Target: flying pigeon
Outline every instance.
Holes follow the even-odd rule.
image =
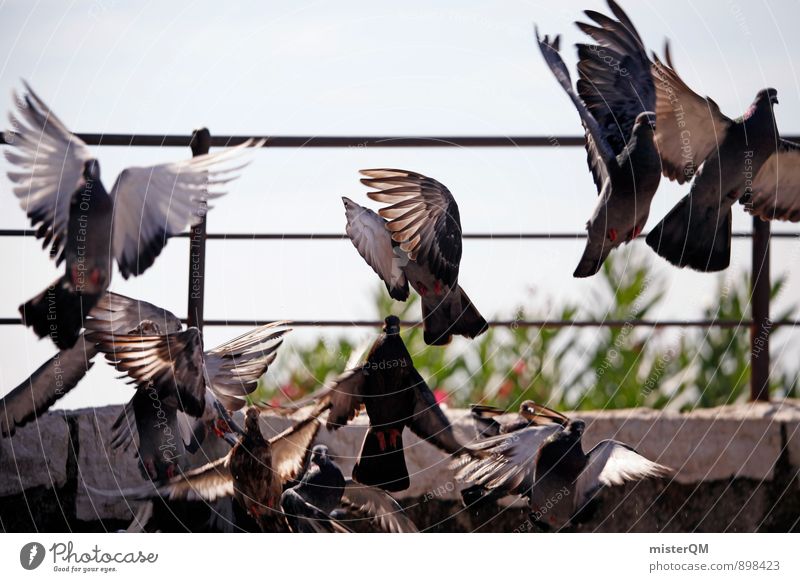
[[[109,493],[123,498],[138,499],[160,496],[173,500],[211,501],[230,496],[255,520],[263,531],[287,531],[287,523],[279,507],[283,486],[298,476],[303,468],[309,447],[315,438],[320,426],[318,415],[321,411],[316,409],[308,416],[274,437],[265,440],[259,425],[260,411],[254,407],[248,407],[245,417],[244,434],[234,441],[230,452],[221,458],[167,480],[157,481],[140,486]]]
[[[472,419],[475,424],[476,434],[479,441],[493,437],[509,434],[533,426],[544,427],[557,425],[564,426],[569,422],[568,418],[559,412],[537,404],[531,400],[525,400],[520,405],[518,413],[510,413],[502,409],[483,405],[473,405],[470,409]],[[461,490],[461,495],[466,507],[474,507],[479,504],[497,500],[507,495],[504,491],[496,489],[488,489],[479,483]]]
[[[586,454],[582,449],[581,438],[586,424],[581,420],[570,420],[566,426],[556,423],[540,426],[533,426],[488,439],[468,446],[489,454],[485,458],[467,457],[457,466],[456,479],[503,493],[527,497],[533,518],[544,526],[560,528],[566,526],[603,486],[618,486],[630,481],[664,477],[670,474],[669,469],[642,456],[629,446],[614,440],[602,441]]]
[[[574,277],[589,277],[598,272],[611,250],[634,239],[640,234],[648,219],[651,203],[660,181],[661,164],[653,139],[654,112],[656,104],[654,84],[648,59],[641,38],[629,18],[613,0],[608,0],[609,7],[618,20],[591,10],[584,11],[598,26],[578,22],[578,27],[592,37],[598,44],[578,44],[578,73],[577,92],[572,88],[570,74],[559,53],[559,36],[540,38],[537,29],[536,36],[541,52],[550,69],[577,109],[585,131],[588,162],[599,196],[595,210],[586,225],[588,236],[584,252],[574,273]]]
[[[444,345],[450,342],[453,334],[474,338],[489,328],[487,323],[458,284],[459,267],[462,253],[462,237],[459,210],[455,200],[447,188],[434,179],[409,171],[388,169],[361,170],[366,177],[360,180],[365,186],[378,189],[366,195],[374,201],[390,204],[376,213],[343,196],[347,221],[346,232],[359,253],[384,282],[391,297],[403,302],[409,297],[409,284],[419,293],[421,300],[425,342],[429,345]]]
[[[766,219],[800,220],[798,146],[779,138],[772,106],[778,103],[776,89],[762,89],[742,117],[730,120],[712,99],[702,97],[689,88],[675,71],[667,43],[664,63],[654,55],[655,62],[652,69],[657,89],[657,130],[654,138],[662,157],[664,176],[681,184],[692,181],[691,190],[647,236],[647,244],[673,265],[708,272],[724,270],[730,264],[732,205],[743,200],[751,213]]]
[[[140,448],[144,442],[151,444],[151,438],[161,438],[146,427],[158,425],[157,413],[163,409],[170,419],[179,411],[200,420],[193,424],[190,451],[198,447],[210,426],[220,436],[229,430],[224,424],[231,422],[227,412],[241,409],[246,403],[246,396],[256,389],[258,381],[275,359],[284,335],[290,330],[284,326],[285,322],[270,323],[256,328],[211,350],[204,351],[201,331],[194,327],[165,334],[146,329],[130,334],[116,334],[97,327],[93,317],[86,320],[87,339],[97,343],[97,348],[117,370],[127,375],[138,390],[114,424],[113,446],[125,448],[138,436]],[[160,470],[145,463],[144,470],[150,478],[158,478],[163,474]],[[131,415],[135,420],[136,430],[132,430]],[[168,474],[175,470],[167,468]]]
[[[485,405],[472,405],[469,410],[476,428],[477,438],[481,439],[509,433],[529,426],[550,424],[554,422],[565,425],[568,419],[560,413],[540,405],[531,400],[525,400],[520,405],[518,413],[511,413],[503,409]]]
[[[11,145],[4,154],[13,167],[8,173],[14,191],[44,247],[51,246],[50,255],[58,265],[66,261],[65,274],[40,294],[20,307],[24,323],[32,327],[39,337],[49,336],[59,348],[70,348],[77,342],[84,318],[110,284],[113,259],[124,278],[140,274],[150,267],[169,238],[200,222],[208,209],[207,201],[225,194],[225,185],[234,179],[246,164],[242,159],[248,148],[263,143],[250,140],[238,146],[181,161],[145,167],[129,167],[121,172],[109,193],[100,180],[100,165],[85,143],[70,132],[28,85],[24,83],[25,91],[21,98],[15,96],[17,115],[11,114],[10,119],[16,133],[7,133],[4,140]]]
[[[308,400],[317,400],[331,409],[325,426],[332,431],[348,424],[364,406],[371,421],[353,472],[353,479],[362,484],[379,487],[388,491],[401,491],[407,489],[410,483],[404,455],[402,433],[406,426],[422,439],[451,454],[460,453],[464,448],[454,436],[451,424],[439,407],[432,392],[414,367],[412,359],[400,336],[400,320],[395,316],[388,316],[382,333],[372,346],[364,363],[345,372],[329,386],[312,395]]]
[[[0,435],[7,436],[13,435],[15,430],[46,411],[58,400],[75,387],[93,365],[93,359],[98,352],[94,342],[86,341],[85,334],[81,333],[75,346],[60,351],[41,366],[27,379],[0,400]],[[157,333],[174,333],[181,330],[181,321],[170,312],[143,301],[139,301],[111,292],[106,292],[90,313],[95,328],[112,334],[131,333],[147,328]]]

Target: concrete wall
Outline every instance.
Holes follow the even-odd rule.
[[[608,437],[631,444],[645,456],[676,469],[674,480],[639,483],[604,491],[592,518],[574,528],[578,531],[790,531],[800,530],[800,486],[797,479],[800,459],[800,402],[788,401],[781,404],[736,405],[683,414],[640,409],[579,413],[588,422],[584,441],[587,448]],[[127,526],[139,504],[92,493],[84,485],[111,490],[143,483],[133,453],[111,451],[107,441],[119,406],[47,414],[9,439],[0,439],[0,525],[4,531],[100,531]],[[508,499],[467,512],[460,503],[460,485],[453,481],[446,456],[406,431],[404,436],[412,487],[397,496],[420,528],[435,531],[527,531],[532,529],[521,503]],[[156,522],[161,530],[178,531],[204,529],[212,510],[202,504],[156,503]],[[364,435],[366,418],[331,434],[322,429],[317,441],[327,444],[348,476]],[[465,410],[446,411],[462,439],[474,437],[473,427]],[[225,453],[226,446],[214,437],[208,447],[186,461],[196,466]],[[286,427],[290,419],[264,416],[264,433],[271,436]]]

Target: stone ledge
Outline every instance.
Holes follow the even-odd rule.
[[[603,439],[612,438],[626,442],[650,458],[677,470],[671,483],[639,484],[642,499],[628,495],[634,485],[609,492],[603,498],[627,500],[625,504],[608,504],[612,511],[592,527],[606,531],[653,531],[670,530],[686,526],[753,531],[769,523],[767,514],[776,502],[769,492],[779,466],[784,465],[781,487],[796,491],[797,479],[792,477],[800,466],[800,402],[788,401],[781,403],[742,404],[684,413],[634,409],[574,413],[588,422],[584,440],[587,449]],[[137,506],[127,502],[90,493],[82,483],[102,490],[139,484],[143,481],[132,452],[113,452],[107,448],[111,425],[121,409],[117,406],[45,414],[38,422],[19,430],[13,438],[0,440],[0,518],[4,498],[9,500],[27,490],[66,487],[70,474],[76,475],[73,515],[78,522],[122,521],[130,519]],[[396,495],[423,519],[443,510],[449,527],[469,531],[476,518],[459,509],[461,486],[453,481],[449,457],[407,431],[403,434],[412,487]],[[345,474],[350,474],[366,430],[367,418],[363,414],[350,425],[332,433],[322,428],[316,442],[327,444]],[[474,438],[474,429],[467,410],[445,409],[460,439],[467,441]],[[189,466],[196,466],[225,454],[228,445],[213,437],[204,449],[186,460]],[[285,429],[293,420],[276,416],[263,416],[262,428],[267,437]],[[714,515],[695,517],[701,497],[712,506],[709,511],[731,516],[728,521],[717,519]],[[520,504],[508,498],[502,511],[519,523]],[[41,442],[47,442],[46,455],[42,451]],[[727,507],[731,503],[742,503],[746,506]],[[68,467],[70,456],[77,467]]]

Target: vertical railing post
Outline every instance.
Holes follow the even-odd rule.
[[[206,235],[206,214],[204,213],[200,222],[190,230],[190,252],[188,302],[188,325],[202,330],[203,323],[205,269]],[[205,155],[209,152],[211,139],[209,130],[205,127],[194,131],[190,144],[193,156]]]
[[[772,323],[770,316],[770,300],[771,292],[770,269],[770,223],[753,216],[752,262],[752,291],[751,300],[752,322],[750,333],[751,347],[751,376],[750,397],[751,401],[769,401],[770,358],[769,339]]]

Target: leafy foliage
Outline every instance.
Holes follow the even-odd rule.
[[[448,348],[427,347],[420,327],[405,328],[401,333],[417,367],[439,400],[458,407],[477,402],[514,409],[525,398],[560,409],[594,409],[644,406],[680,408],[709,407],[746,399],[749,391],[750,365],[750,343],[748,327],[659,329],[633,326],[635,321],[650,318],[663,301],[663,280],[651,271],[641,256],[632,251],[622,260],[609,259],[598,276],[598,284],[584,310],[568,302],[554,303],[532,295],[530,303],[539,307],[516,309],[512,321],[572,321],[578,319],[616,322],[615,326],[591,328],[513,325],[493,328],[471,342],[458,337]],[[334,339],[321,338],[310,344],[283,351],[275,367],[279,388],[263,381],[253,400],[278,403],[309,394],[353,364],[376,335],[372,330],[360,344],[345,336]],[[720,278],[717,284],[718,303],[704,307],[702,318],[746,321],[749,317],[749,279],[738,277],[744,284],[733,287]],[[412,295],[406,303],[392,302],[381,285],[374,295],[375,316],[380,319],[391,313],[405,320],[416,319],[418,296]],[[777,396],[798,396],[798,370],[773,372],[771,393]],[[772,296],[777,297],[786,281],[783,276],[773,283]],[[778,320],[793,317],[794,305],[774,318]],[[780,328],[768,330],[775,336]]]

